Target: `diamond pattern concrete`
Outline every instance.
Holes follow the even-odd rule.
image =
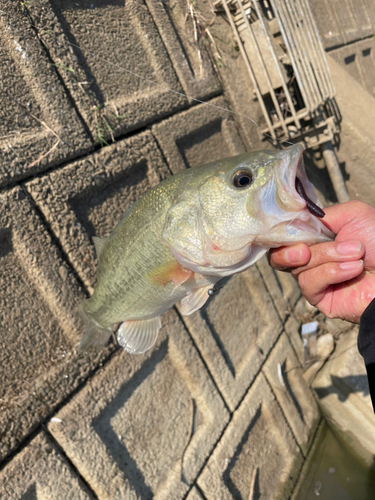
[[[103,2],[99,0],[86,1],[36,0],[29,5],[34,22],[41,33],[62,78],[90,130],[95,142],[101,142],[101,137],[106,140],[110,140],[112,135],[116,137],[169,114],[188,104],[186,98],[169,90],[183,92],[157,29],[146,5],[142,0],[135,2]]]
[[[271,353],[262,370],[266,377],[286,418],[296,440],[300,447],[305,457],[308,450],[321,414],[318,409],[317,404],[310,389],[307,385],[303,377],[302,369],[285,333],[280,338]]]
[[[2,105],[0,111],[0,187],[16,181],[87,152],[93,146],[57,75],[40,43],[37,39],[26,18],[17,2],[2,2],[0,22],[0,45]]]
[[[223,97],[219,97],[208,102],[213,106],[200,105],[174,116],[152,127],[152,131],[159,143],[173,173],[177,173],[185,168],[198,166],[218,159],[243,153],[245,150],[241,139],[237,131],[234,121],[228,113],[218,108],[229,108]]]
[[[169,171],[150,132],[144,132],[127,140],[119,142],[42,178],[35,179],[26,185],[35,201],[40,207],[60,241],[69,259],[90,291],[95,283],[96,255],[91,236],[107,237],[112,231],[125,210],[149,188],[157,184],[168,175]]]
[[[26,196],[19,187],[1,194],[0,233],[0,330],[1,334],[0,367],[1,392],[0,397],[0,459],[15,447],[75,388],[87,377],[89,372],[107,356],[111,348],[90,356],[77,354],[74,345],[80,337],[80,324],[76,308],[84,295],[77,285],[73,273],[63,261]]]
[[[194,24],[191,15],[187,14],[186,7],[180,2],[160,4],[152,0],[146,0],[146,3],[153,17],[183,88],[185,94],[196,99],[206,99],[220,92],[221,90],[220,86],[210,59],[208,51],[202,38],[196,43],[195,38],[200,35],[195,35]],[[207,17],[212,19],[212,12],[207,12]],[[202,16],[202,3],[199,7],[199,12]]]
[[[217,385],[230,409],[234,411],[245,394],[281,332],[281,326],[276,312],[257,268],[253,266],[248,270],[231,278],[206,304],[201,310],[191,315],[183,318],[203,357]]]
[[[265,498],[275,500],[287,499],[297,478],[302,461],[302,457],[289,429],[282,415],[279,407],[263,375],[260,374],[234,415],[224,434],[205,467],[197,482],[208,500],[227,500],[235,498]]]
[[[285,321],[286,317],[292,312],[298,300],[301,296],[301,292],[298,285],[297,281],[288,273],[273,270],[269,265],[267,259],[267,255],[258,261],[257,265],[266,284],[268,291],[272,298],[282,321]]]
[[[40,500],[44,499],[53,500],[88,500],[93,498],[82,482],[75,474],[45,434],[43,431],[30,442],[22,452],[0,472],[0,498],[8,500]]]
[[[183,497],[199,472],[219,437],[228,420],[228,413],[187,333],[175,312],[171,311],[163,317],[164,322],[156,346],[144,355],[132,356],[123,351],[114,357],[103,372],[92,379],[80,393],[56,415],[65,425],[50,422],[49,429],[80,472],[101,500],[155,498],[176,500]]]

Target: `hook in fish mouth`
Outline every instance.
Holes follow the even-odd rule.
[[[310,199],[307,195],[304,188],[302,183],[298,177],[296,177],[295,182],[295,186],[296,190],[301,197],[302,198],[306,201],[307,208],[310,212],[311,214],[316,216],[317,217],[322,218],[325,216],[325,212]]]

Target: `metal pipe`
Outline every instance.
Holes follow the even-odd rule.
[[[333,186],[338,200],[341,204],[350,200],[345,184],[339,165],[333,146],[331,141],[327,141],[320,146],[325,163]]]

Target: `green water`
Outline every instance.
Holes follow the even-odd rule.
[[[375,472],[364,465],[354,454],[350,452],[346,445],[337,439],[330,429],[325,425],[311,459],[308,470],[304,474],[297,495],[293,497],[296,500],[375,500]]]

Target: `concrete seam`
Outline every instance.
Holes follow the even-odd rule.
[[[29,433],[19,445],[8,454],[0,463],[0,472],[4,469],[6,465],[28,445],[36,435],[40,432],[41,428],[46,429],[45,424],[55,415],[79,393],[86,386],[87,382],[93,378],[99,370],[102,370],[120,350],[117,346],[114,351],[109,354],[98,366],[94,368],[80,384],[65,398],[53,409],[51,413],[46,416],[43,421],[38,424],[36,428]]]
[[[62,259],[68,266],[73,274],[74,278],[87,297],[89,297],[88,291],[84,283],[78,274],[69,258],[68,254],[66,253],[61,244],[61,243],[51,227],[44,214],[33,198],[31,193],[27,189],[27,187],[23,184],[21,184],[20,187],[40,220],[43,227],[48,234],[52,241],[52,243],[57,249]]]
[[[55,73],[71,105],[77,114],[78,118],[81,122],[92,144],[96,143],[95,142],[90,130],[79,110],[69,90],[66,86],[64,81],[58,71],[55,65],[56,64],[50,53],[48,48],[42,41],[40,37],[39,30],[35,24],[33,20],[32,16],[26,5],[24,7],[24,11],[28,20],[30,27],[34,32],[39,43],[45,52],[47,57],[51,64],[54,68]]]
[[[69,458],[60,444],[48,430],[48,428],[43,424],[41,424],[42,429],[44,430],[47,435],[49,440],[51,441],[56,450],[69,468],[70,468],[83,484],[92,498],[95,500],[99,500],[99,498],[84,477],[80,473],[77,468],[74,464]]]
[[[219,394],[223,402],[225,407],[229,413],[231,418],[233,412],[230,410],[214,379],[212,374],[207,365],[194,339],[191,334],[189,329],[186,324],[183,318],[183,317],[175,306],[174,305],[174,310],[176,311],[178,316],[187,332],[203,364],[208,374]]]

